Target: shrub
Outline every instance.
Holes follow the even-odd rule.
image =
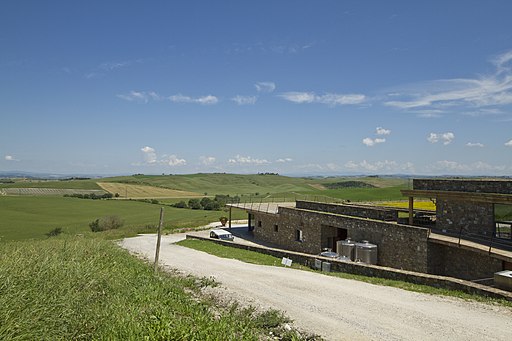
[[[45,234],[47,237],[51,237],[60,235],[63,231],[61,227],[58,227],[54,229]]]
[[[189,208],[194,209],[201,209],[201,204],[199,200],[200,199],[190,199],[188,203]]]
[[[117,229],[123,226],[124,222],[120,217],[116,216],[106,216],[99,219],[97,219],[90,223],[89,226],[90,227],[92,232],[107,231],[105,230]]]
[[[182,201],[176,203],[172,205],[173,207],[180,208],[186,208],[188,207],[186,202],[182,200]]]

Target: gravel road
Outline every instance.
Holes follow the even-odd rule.
[[[213,277],[222,284],[215,289],[219,294],[253,306],[278,309],[294,320],[294,326],[303,331],[320,335],[329,340],[512,340],[512,309],[451,298],[440,297],[410,292],[394,288],[374,285],[356,281],[337,278],[316,273],[296,270],[287,268],[263,266],[244,263],[239,261],[221,258],[173,244],[184,238],[184,234],[163,236],[160,257],[161,263],[185,273],[200,276]],[[145,235],[123,240],[120,244],[127,249],[150,259],[154,259],[156,235]]]

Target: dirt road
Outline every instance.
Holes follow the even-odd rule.
[[[184,272],[199,276],[213,277],[222,285],[213,289],[243,303],[265,308],[273,308],[284,311],[293,320],[296,327],[304,331],[320,335],[329,340],[512,340],[512,309],[453,299],[410,292],[394,288],[373,285],[361,282],[331,277],[317,273],[295,270],[287,268],[253,265],[234,260],[219,258],[205,253],[171,244],[185,237],[181,234],[163,237],[160,255],[161,263]],[[150,235],[126,239],[120,245],[153,260],[157,237]]]

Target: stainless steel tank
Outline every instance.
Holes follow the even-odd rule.
[[[337,253],[341,256],[343,256],[351,260],[355,260],[355,242],[354,242],[348,238],[345,240],[341,240],[337,242]]]
[[[355,243],[355,261],[363,262],[364,263],[376,265],[378,260],[377,253],[378,250],[377,245],[369,243],[367,240],[363,240],[363,241],[359,243]]]

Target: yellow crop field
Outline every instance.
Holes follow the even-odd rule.
[[[436,208],[435,204],[431,201],[414,201],[414,209],[425,210],[435,211],[437,209]],[[406,208],[410,207],[407,205],[409,205],[408,201],[387,201],[385,202],[379,202],[378,205],[381,206],[395,207],[402,208]]]
[[[168,189],[151,186],[127,184],[121,183],[109,183],[105,182],[103,183],[98,183],[99,186],[106,191],[113,194],[118,193],[120,198],[184,198],[203,197],[201,193]]]

